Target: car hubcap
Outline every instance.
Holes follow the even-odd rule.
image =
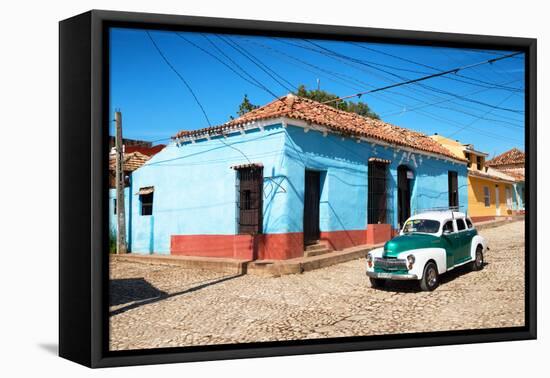
[[[478,267],[482,265],[482,256],[480,252],[478,250],[476,257],[476,263]]]
[[[429,286],[434,286],[437,280],[437,278],[435,270],[432,268],[433,269],[429,269],[428,274],[428,282]]]

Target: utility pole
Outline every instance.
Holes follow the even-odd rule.
[[[125,185],[125,176],[123,168],[124,155],[124,151],[122,135],[122,116],[120,111],[116,111],[115,114],[116,136],[115,140],[116,156],[116,178],[115,182],[116,188],[116,203],[117,225],[117,233],[116,254],[123,254],[127,252],[126,239],[125,203],[124,189]]]

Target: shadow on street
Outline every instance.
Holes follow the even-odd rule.
[[[169,294],[163,291],[157,289],[143,278],[131,279],[115,279],[110,281],[110,306],[114,306],[126,303],[129,303],[126,306],[110,311],[109,316],[114,316],[135,308],[167,299],[197,291],[213,285],[228,281],[243,276],[242,272],[241,274],[226,276],[200,284],[196,286],[177,292]]]

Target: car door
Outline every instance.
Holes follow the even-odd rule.
[[[460,248],[460,243],[453,220],[447,220],[444,224],[442,230],[442,237],[443,245],[446,251],[446,264],[447,268],[453,267],[455,263],[455,259]]]
[[[457,218],[456,220],[457,230],[457,234],[459,246],[457,253],[454,259],[454,265],[459,264],[469,259],[470,255],[470,242],[471,240],[470,233],[463,218]]]

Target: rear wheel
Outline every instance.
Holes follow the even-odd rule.
[[[484,265],[484,262],[483,249],[481,245],[477,245],[475,259],[472,263],[472,270],[477,271],[482,270]]]
[[[380,288],[384,287],[386,283],[384,279],[379,279],[370,277],[369,279],[370,281],[370,286],[373,288]]]
[[[423,291],[433,291],[439,284],[439,275],[437,270],[437,266],[432,262],[428,262],[425,267],[422,278],[420,281],[420,286]]]

